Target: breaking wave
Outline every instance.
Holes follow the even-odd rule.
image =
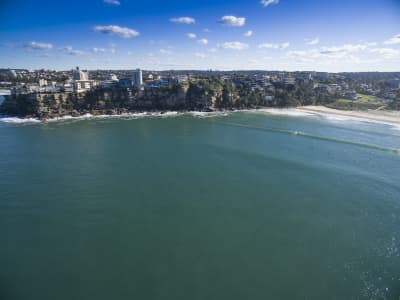
[[[259,113],[280,116],[314,118],[322,118],[322,119],[334,122],[350,122],[379,124],[389,126],[393,129],[400,130],[400,124],[358,117],[333,114],[322,112],[313,112],[303,111],[293,108],[286,109],[276,108],[267,108],[263,109],[234,110],[224,111],[207,112],[197,111],[191,111],[183,112],[179,111],[159,112],[150,112],[128,113],[109,115],[97,115],[87,114],[80,116],[68,116],[58,117],[46,120],[40,120],[36,118],[21,118],[9,116],[0,116],[0,123],[27,124],[44,123],[66,121],[97,119],[133,119],[155,117],[162,117],[191,116],[197,118],[206,118],[227,116],[233,113]]]
[[[42,122],[38,119],[34,118],[21,118],[15,117],[1,116],[0,118],[0,122],[6,123],[21,124],[38,123]]]
[[[153,112],[133,113],[129,113],[110,115],[97,115],[87,114],[80,116],[71,116],[69,115],[61,117],[56,117],[51,119],[45,120],[41,120],[37,118],[23,118],[7,116],[0,116],[0,123],[25,124],[50,123],[54,122],[71,121],[98,119],[128,119],[151,118],[166,118],[180,116],[191,116],[197,118],[206,118],[222,116],[226,116],[230,113],[226,112],[203,112],[199,111],[187,112],[169,111],[171,112]]]
[[[335,114],[327,112],[305,111],[294,108],[266,108],[268,109],[246,110],[246,112],[257,112],[266,113],[272,115],[294,117],[301,117],[322,118],[329,121],[336,122],[344,122],[367,123],[380,124],[389,126],[396,130],[400,130],[400,124],[390,122],[386,121],[377,120],[355,116],[350,116]]]
[[[349,140],[340,139],[336,138],[312,134],[300,131],[285,129],[269,127],[256,126],[237,123],[229,122],[219,122],[220,124],[225,125],[239,127],[248,128],[258,130],[271,132],[301,136],[307,138],[332,142],[345,144],[377,150],[396,153],[396,154],[400,154],[400,148],[387,147],[373,144],[362,143]]]

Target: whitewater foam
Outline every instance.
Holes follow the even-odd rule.
[[[268,114],[285,116],[298,117],[308,117],[313,116],[313,114],[308,112],[300,111],[295,109],[285,108],[268,108],[264,109],[251,110],[249,111],[259,112],[268,113]]]
[[[229,115],[230,112],[224,111],[210,112],[206,112],[195,111],[191,112],[187,112],[186,114],[192,116],[192,117],[201,118],[207,118],[214,117],[225,116]]]
[[[72,121],[77,120],[75,121],[84,120],[88,120],[111,119],[135,119],[147,117],[172,117],[177,116],[180,114],[177,112],[172,111],[174,112],[167,112],[163,113],[159,112],[154,112],[132,113],[128,113],[109,115],[96,115],[88,114],[90,113],[80,116],[71,116],[69,115],[61,117],[51,118],[53,119],[44,120],[43,122],[47,123],[63,121]]]
[[[396,130],[400,130],[400,124],[395,123],[386,121],[377,120],[373,119],[354,116],[349,116],[332,113],[327,112],[307,111],[297,108],[263,108],[265,109],[243,110],[249,112],[259,112],[266,113],[272,115],[284,116],[293,117],[303,117],[322,118],[328,121],[337,122],[344,122],[365,123],[386,125],[391,127]]]
[[[395,123],[391,122],[373,119],[369,118],[365,118],[356,116],[349,116],[326,112],[318,112],[314,111],[312,112],[306,112],[304,113],[308,113],[309,116],[314,116],[322,118],[329,121],[336,122],[334,123],[341,122],[363,123],[375,124],[386,125],[391,127],[396,130],[400,130],[400,124]],[[303,112],[300,108],[299,111]]]
[[[18,124],[25,124],[34,123],[38,123],[42,122],[38,119],[36,118],[25,118],[11,117],[4,116],[0,117],[0,122]]]
[[[0,117],[0,122],[7,123],[19,124],[40,123],[67,122],[66,121],[90,120],[109,119],[125,119],[127,120],[143,118],[168,118],[180,116],[185,116],[185,115],[197,118],[206,118],[224,116],[226,116],[230,113],[225,111],[215,112],[208,112],[194,111],[186,112],[171,111],[167,112],[148,112],[130,113],[126,113],[110,115],[93,115],[88,113],[80,116],[74,116],[68,115],[60,117],[56,117],[49,119],[45,120],[41,120],[37,118],[23,118],[6,116]]]
[[[392,129],[400,131],[400,124],[360,117],[341,115],[327,112],[305,111],[295,108],[265,108],[261,109],[236,110],[228,111],[216,111],[212,112],[192,111],[181,112],[177,111],[161,112],[149,112],[127,113],[108,115],[97,115],[87,114],[79,116],[73,116],[69,115],[61,117],[57,117],[46,120],[40,120],[36,118],[22,118],[7,116],[0,116],[0,123],[26,124],[58,122],[67,121],[97,119],[135,119],[149,117],[161,117],[165,118],[181,116],[185,115],[197,118],[205,118],[227,116],[233,113],[247,112],[248,113],[263,113],[271,115],[294,117],[317,118],[321,118],[325,120],[337,123],[348,122],[377,124],[389,126]]]

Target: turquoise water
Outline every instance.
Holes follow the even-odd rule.
[[[400,295],[400,155],[400,130],[394,126],[328,118],[312,115],[279,115],[261,112],[243,112],[205,117],[190,116],[112,118],[19,124],[0,122],[0,299],[312,299],[397,299]]]

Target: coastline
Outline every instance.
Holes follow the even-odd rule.
[[[53,122],[62,121],[100,119],[130,119],[149,118],[172,117],[188,115],[194,117],[201,118],[205,118],[215,116],[224,116],[228,113],[233,111],[144,111],[142,112],[132,112],[109,114],[97,114],[87,113],[79,115],[66,115],[50,118],[42,119],[30,116],[28,117],[23,117],[8,115],[0,114],[0,122],[7,123],[21,124],[26,123],[49,123]]]
[[[375,110],[361,111],[348,111],[333,109],[322,106],[302,106],[296,108],[295,107],[296,111],[315,114],[328,115],[334,115],[338,116],[349,117],[372,122],[386,123],[390,123],[400,125],[400,111],[383,111],[379,110],[379,111]]]
[[[28,123],[43,123],[73,120],[102,119],[124,118],[129,119],[136,119],[146,117],[171,117],[187,115],[200,118],[204,118],[216,116],[225,116],[231,113],[242,112],[262,112],[270,114],[282,115],[295,117],[308,116],[319,116],[327,118],[332,117],[344,118],[342,120],[352,120],[360,122],[367,122],[393,125],[397,127],[400,125],[400,111],[376,111],[372,110],[366,111],[346,111],[328,108],[323,106],[299,106],[301,107],[285,108],[262,107],[254,109],[215,110],[209,111],[149,111],[127,112],[123,112],[111,114],[101,114],[86,112],[79,115],[66,115],[43,119],[32,117],[34,116],[21,117],[9,115],[4,115],[0,114],[0,122],[17,124]]]

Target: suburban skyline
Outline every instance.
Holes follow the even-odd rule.
[[[69,69],[78,65],[87,69],[129,69],[138,67],[151,70],[182,69],[252,70],[310,70],[334,72],[381,71],[400,71],[400,2],[395,0],[336,1],[254,0],[240,0],[236,1],[218,0],[189,1],[183,2],[174,0],[167,2],[156,0],[149,3],[130,0],[101,0],[57,2],[45,0],[40,2],[15,0],[0,4],[1,23],[0,52],[2,68],[54,69],[59,70]]]

